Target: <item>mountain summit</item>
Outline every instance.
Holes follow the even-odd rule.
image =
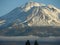
[[[35,2],[29,2],[25,4],[24,9],[26,11],[30,10],[32,7],[36,7],[43,6],[46,4],[42,4]]]
[[[26,3],[24,7],[24,11],[30,13],[27,17],[26,21],[28,22],[28,26],[60,26],[60,9],[59,9],[52,5],[47,5],[35,2],[28,2],[30,3]],[[30,21],[27,21],[28,20]]]
[[[0,17],[0,30],[1,30],[1,33],[0,34],[2,34],[3,31],[5,35],[5,32],[15,32],[14,34],[16,34],[16,32],[18,32],[18,34],[17,35],[21,33],[22,34],[22,32],[25,34],[26,32],[32,31],[30,29],[32,29],[32,28],[29,28],[29,27],[34,27],[37,26],[37,27],[42,27],[43,26],[44,27],[44,26],[52,26],[55,27],[56,26],[57,27],[57,26],[60,26],[60,9],[56,8],[55,6],[52,5],[46,5],[41,3],[37,3],[37,2],[28,2],[23,7],[21,6],[14,9],[12,11],[5,15]],[[20,31],[17,31],[17,30],[20,30]],[[26,31],[29,30],[29,31]],[[26,27],[28,27],[26,28]],[[21,30],[21,29],[23,29]],[[31,33],[33,33],[31,32]],[[28,29],[27,29],[28,28]],[[50,29],[50,28],[49,29]],[[35,30],[35,29],[34,29]],[[8,30],[8,31],[7,31]],[[13,31],[12,30],[13,30]],[[33,32],[34,32],[34,31]]]

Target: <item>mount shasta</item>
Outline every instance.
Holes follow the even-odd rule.
[[[52,5],[46,5],[41,3],[33,2],[28,2],[23,6],[21,6],[14,9],[12,11],[5,15],[0,17],[0,35],[11,36],[19,36],[30,35],[43,36],[60,36],[59,33],[60,35],[59,31],[60,27],[59,29],[60,25],[60,9],[59,9]]]

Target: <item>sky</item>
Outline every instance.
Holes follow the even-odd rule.
[[[30,0],[0,0],[0,17],[8,13],[14,9],[14,8],[19,7],[30,1]],[[32,1],[42,3],[47,4],[45,5],[51,4],[57,7],[58,8],[60,8],[60,0],[31,0]]]

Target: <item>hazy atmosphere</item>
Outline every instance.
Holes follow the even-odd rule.
[[[60,45],[60,0],[0,0],[0,45],[31,45],[29,44],[34,45]]]

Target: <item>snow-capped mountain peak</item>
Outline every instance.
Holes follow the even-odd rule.
[[[25,25],[25,24],[29,26],[42,26],[43,25],[43,26],[60,26],[60,9],[56,8],[55,6],[52,5],[46,5],[41,3],[37,3],[37,2],[28,2],[28,3],[26,3],[22,8],[21,7],[16,8],[9,13],[4,16],[3,16],[0,18],[2,20],[2,19],[5,20],[4,24],[0,24],[0,25],[2,25],[2,27],[5,27],[11,25],[11,23],[13,23],[13,22],[15,23],[14,21],[17,19],[19,19],[21,22],[18,21],[20,23],[18,24],[19,25],[19,24],[24,24]],[[1,22],[1,21],[0,21]],[[1,27],[1,26],[0,26]]]
[[[24,7],[24,11],[28,11],[29,10],[33,7],[44,6],[45,6],[45,4],[34,2],[29,2],[27,3],[26,3]]]
[[[44,35],[45,36],[45,35],[47,36],[47,35],[59,35],[60,33],[59,31],[57,31],[57,30],[60,30],[60,28],[57,29],[58,25],[60,27],[60,9],[59,9],[52,5],[46,5],[41,3],[37,3],[37,2],[29,2],[25,4],[23,7],[18,7],[14,9],[12,11],[5,15],[4,16],[0,17],[0,35],[6,35],[7,36],[8,35],[8,36],[11,36],[12,35],[13,36],[13,35],[20,35],[21,36],[21,35],[38,35],[41,36],[42,35],[43,36]],[[50,32],[50,30],[52,31]],[[55,27],[57,27],[55,28]],[[54,27],[54,28],[53,27]],[[56,30],[55,30],[56,29]],[[52,30],[53,30],[53,31]],[[50,33],[49,33],[50,32]]]

